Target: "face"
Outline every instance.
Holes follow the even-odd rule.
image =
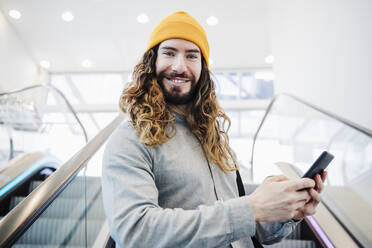
[[[200,77],[202,65],[201,60],[202,56],[199,47],[192,42],[181,39],[170,39],[162,42],[159,46],[157,54],[156,67],[156,73],[157,79],[162,89],[167,102],[174,105],[186,104],[193,100],[195,96],[196,88],[197,83]]]

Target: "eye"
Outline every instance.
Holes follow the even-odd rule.
[[[165,55],[168,56],[174,56],[174,53],[171,51],[166,51],[162,53]]]
[[[191,54],[187,55],[187,58],[192,59],[197,59],[198,57],[198,56],[194,54]]]

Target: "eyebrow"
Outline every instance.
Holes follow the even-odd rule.
[[[160,49],[165,50],[169,50],[178,51],[176,48],[168,46],[163,46],[165,47],[161,47]],[[186,52],[191,53],[200,53],[200,51],[196,49],[187,49]]]

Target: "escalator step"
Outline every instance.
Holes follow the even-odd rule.
[[[85,207],[85,203],[84,199],[58,198],[52,202],[50,206],[42,213],[42,217],[49,218],[56,218],[75,219],[80,217],[84,215]],[[104,219],[105,215],[103,206],[102,197],[98,197],[92,204],[87,213],[88,219]],[[17,196],[11,198],[11,207],[16,206],[20,202],[26,197],[21,197]]]
[[[71,247],[74,246],[90,246],[94,243],[98,233],[103,224],[103,221],[88,220],[87,223],[88,230],[87,231],[87,245],[85,238],[85,222],[81,221],[77,224],[77,220],[44,218],[39,218],[20,238],[15,245],[20,245],[24,244],[33,245],[37,246],[29,246],[32,247],[47,245],[59,245]],[[19,247],[25,247],[24,245]],[[53,246],[47,246],[50,247],[55,247]]]
[[[80,217],[84,215],[85,207],[85,203],[83,199],[78,201],[74,199],[56,199],[52,204],[54,205],[49,206],[47,210],[42,214],[43,217],[58,218],[64,218],[75,219]],[[89,208],[87,214],[88,219],[105,219],[105,215],[103,206],[102,199],[98,198]]]
[[[67,187],[61,194],[62,197],[67,198],[80,198],[85,194],[84,190],[86,189],[87,197],[90,198],[94,196],[96,192],[100,190],[101,186],[101,181],[99,177],[86,177],[86,181],[84,181],[84,177],[76,177]],[[29,192],[31,192],[40,185],[44,181],[32,181],[29,186]]]
[[[9,207],[10,210],[14,208],[17,205],[27,197],[23,196],[12,196],[10,200]]]
[[[42,183],[43,183],[43,181],[35,180],[34,180],[30,182],[29,189],[29,193],[30,193],[37,187]]]
[[[280,242],[275,244],[269,245],[263,245],[264,247],[271,248],[316,248],[316,244],[314,241],[308,240],[297,240],[285,239]]]

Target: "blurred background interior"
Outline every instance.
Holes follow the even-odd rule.
[[[131,72],[143,54],[151,31],[160,20],[174,11],[183,10],[195,17],[206,30],[211,51],[210,63],[219,101],[231,119],[230,142],[237,156],[245,185],[249,192],[267,176],[290,171],[293,176],[301,176],[322,151],[327,150],[336,156],[330,166],[322,203],[318,213],[302,222],[291,236],[280,243],[266,247],[372,247],[372,201],[371,197],[372,167],[372,88],[371,84],[372,32],[372,0],[316,0],[312,1],[294,0],[171,1],[67,0],[0,0],[0,217],[0,246],[27,247],[97,247],[110,247],[111,243],[102,204],[100,181],[102,153],[106,140],[125,117],[119,113],[118,102],[122,89],[131,78]],[[278,166],[277,161],[290,163]]]

